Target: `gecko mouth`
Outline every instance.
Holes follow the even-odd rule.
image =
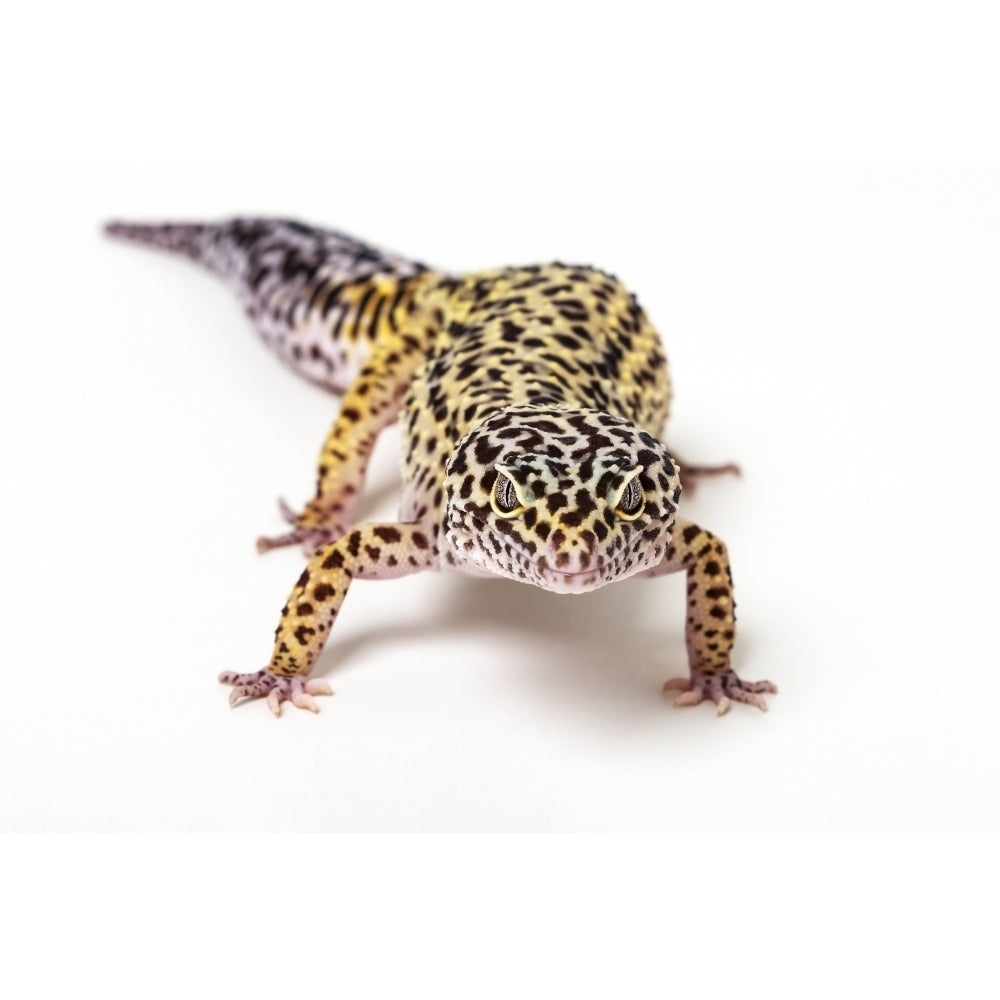
[[[541,587],[558,592],[578,593],[595,589],[607,582],[605,571],[606,563],[600,563],[583,570],[573,571],[566,571],[550,566],[543,561],[536,565],[536,570],[538,583]]]
[[[539,572],[543,575],[555,578],[577,578],[598,573],[604,569],[606,564],[603,561],[584,569],[573,571],[567,571],[550,565],[543,560],[537,566]]]

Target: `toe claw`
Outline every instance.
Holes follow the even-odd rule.
[[[279,688],[275,687],[269,693],[266,700],[267,706],[275,717],[280,717],[280,713],[281,693]]]

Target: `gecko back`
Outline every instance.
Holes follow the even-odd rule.
[[[235,291],[264,341],[299,374],[333,391],[344,392],[372,352],[372,344],[386,328],[395,333],[412,305],[412,293],[417,280],[429,270],[422,264],[383,251],[331,229],[308,227],[294,221],[239,218],[216,224],[137,224],[113,222],[106,225],[107,234],[184,254],[219,274]]]

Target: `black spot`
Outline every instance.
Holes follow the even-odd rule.
[[[480,465],[487,466],[492,465],[500,454],[503,449],[503,445],[493,445],[485,436],[481,436],[476,442],[475,449],[475,458]]]
[[[560,434],[563,429],[560,425],[552,421],[546,420],[537,420],[532,422],[532,429],[547,434]]]
[[[301,625],[295,630],[294,635],[299,644],[305,646],[308,641],[308,637],[316,634],[316,629],[303,625]]]
[[[560,508],[568,506],[568,501],[564,493],[557,491],[548,495],[545,499],[546,506],[550,514],[554,514]]]
[[[589,490],[581,488],[576,492],[575,499],[577,507],[584,515],[592,513],[597,507],[596,502]]]

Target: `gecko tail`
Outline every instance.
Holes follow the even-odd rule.
[[[335,230],[307,226],[284,218],[236,218],[214,223],[141,223],[110,221],[103,228],[107,235],[185,255],[234,283],[249,309],[252,302],[281,288],[287,293],[293,284],[309,284],[322,271],[340,282],[365,280],[378,271],[402,277],[426,270],[424,265],[382,251]]]
[[[384,334],[396,335],[396,325],[413,306],[414,289],[428,268],[421,263],[385,251],[333,229],[315,227],[281,218],[238,217],[216,222],[153,224],[113,221],[104,226],[107,235],[185,255],[222,278],[233,289],[263,339],[299,374],[334,391],[343,391],[371,353],[373,343]]]

